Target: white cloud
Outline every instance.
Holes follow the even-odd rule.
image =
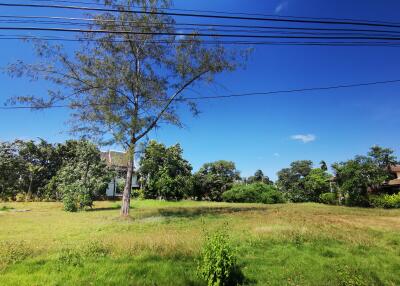
[[[292,140],[296,140],[301,141],[304,143],[308,143],[316,140],[316,136],[312,134],[296,134],[298,135],[293,135],[290,137]]]
[[[275,14],[279,14],[281,12],[285,10],[287,10],[287,9],[289,5],[288,1],[284,1],[280,3],[276,6],[275,10]]]
[[[280,157],[280,154],[278,153],[274,153],[273,156],[276,157]]]

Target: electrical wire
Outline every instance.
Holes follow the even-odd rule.
[[[396,24],[390,24],[366,22],[352,21],[311,20],[307,19],[278,18],[266,17],[251,17],[237,16],[217,15],[194,13],[186,13],[168,12],[154,11],[132,10],[121,11],[120,9],[78,6],[38,4],[24,4],[4,3],[0,3],[0,6],[7,7],[41,8],[60,9],[64,9],[86,11],[111,12],[115,12],[122,13],[120,12],[139,14],[154,15],[171,16],[186,17],[203,18],[226,19],[234,20],[253,21],[289,22],[292,23],[317,24],[344,25],[366,26],[399,28],[400,25]]]
[[[329,86],[319,87],[303,88],[284,90],[261,92],[244,93],[236,94],[225,95],[215,96],[193,97],[181,98],[174,100],[179,102],[183,101],[202,100],[218,99],[235,98],[251,96],[264,95],[262,96],[286,93],[297,93],[315,91],[324,91],[329,90],[349,88],[370,86],[375,85],[382,85],[387,84],[400,83],[400,79],[392,80],[380,81],[361,83],[345,84]],[[30,109],[39,109],[62,108],[80,107],[97,106],[110,106],[108,105],[99,104],[79,105],[73,104],[71,105],[56,105],[43,107],[21,106],[8,106],[0,107],[1,110],[7,110]],[[169,101],[167,99],[161,101]]]

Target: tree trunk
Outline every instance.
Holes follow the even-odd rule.
[[[30,174],[30,180],[28,189],[27,198],[28,199],[30,200],[32,197],[32,192],[33,178],[33,174]]]
[[[134,171],[134,150],[135,145],[133,143],[133,145],[128,152],[129,154],[130,159],[128,163],[127,175],[126,176],[126,181],[123,193],[121,211],[121,216],[125,217],[129,216],[130,205],[130,201],[132,186],[132,179]]]

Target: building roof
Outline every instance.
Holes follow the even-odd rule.
[[[395,166],[391,166],[391,171],[394,172],[400,172],[400,165],[393,165]]]
[[[109,166],[124,168],[128,167],[129,157],[127,154],[127,153],[115,151],[108,151],[106,152],[101,152],[101,157],[106,163]]]
[[[388,183],[388,185],[393,186],[400,186],[400,178],[398,178],[396,179],[390,180]]]

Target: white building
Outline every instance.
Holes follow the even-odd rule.
[[[115,197],[122,196],[124,181],[126,174],[128,162],[129,159],[126,153],[115,151],[108,151],[103,153],[102,151],[101,156],[108,166],[114,167],[117,171],[118,174],[108,185],[106,192],[107,197]],[[135,173],[132,178],[132,189],[136,189],[141,188],[138,181],[138,177]]]

